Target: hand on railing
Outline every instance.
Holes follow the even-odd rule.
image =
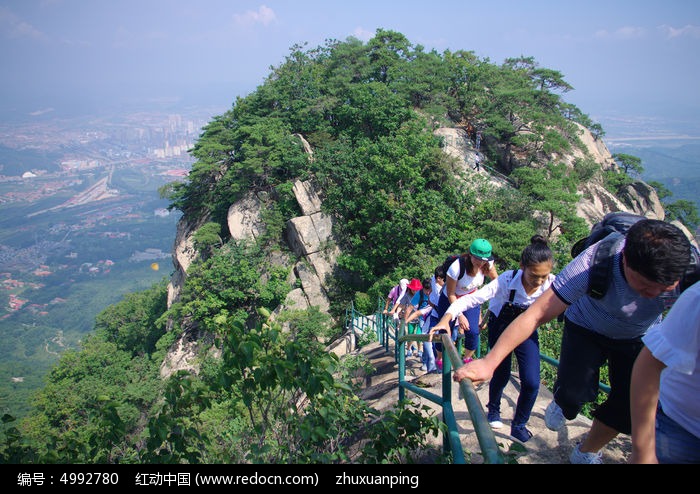
[[[478,385],[491,379],[493,374],[493,370],[484,359],[476,359],[468,362],[456,369],[453,374],[453,381],[458,382],[466,378],[470,379],[474,385]]]

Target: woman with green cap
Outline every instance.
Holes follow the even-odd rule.
[[[470,246],[468,253],[462,255],[452,263],[446,273],[445,286],[441,293],[438,306],[431,316],[430,327],[436,325],[452,303],[459,298],[474,292],[484,284],[486,276],[491,280],[497,279],[498,274],[493,261],[492,248],[491,244],[485,239],[480,238],[473,241]],[[482,306],[478,305],[467,310],[460,314],[455,320],[452,332],[452,340],[456,340],[460,331],[464,334],[465,362],[470,360],[479,345],[479,325]],[[442,366],[440,361],[438,367]],[[460,277],[461,272],[465,273]]]

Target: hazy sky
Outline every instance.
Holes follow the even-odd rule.
[[[467,0],[292,0],[0,0],[0,106],[40,111],[63,96],[98,100],[107,96],[114,101],[156,100],[213,103],[227,109],[238,95],[246,95],[265,80],[271,66],[279,66],[294,44],[322,45],[327,39],[343,40],[352,35],[366,42],[378,28],[399,31],[413,44],[436,50],[468,50],[499,65],[506,57],[531,56],[542,66],[560,71],[575,89],[565,97],[591,116],[623,114],[695,118],[700,110],[700,4],[695,0],[585,0],[494,0],[474,2]]]

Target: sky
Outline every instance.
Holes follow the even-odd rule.
[[[559,71],[574,88],[564,98],[602,124],[631,119],[641,126],[669,122],[686,122],[699,129],[700,95],[700,3],[696,0],[519,0],[460,1],[446,0],[195,0],[0,0],[0,119],[12,114],[42,115],[70,104],[77,110],[108,101],[117,105],[164,103],[213,105],[225,109],[263,83],[272,66],[280,66],[294,45],[320,46],[330,39],[343,41],[352,36],[366,42],[381,28],[402,33],[411,43],[438,52],[466,50],[499,65],[508,57],[532,56],[541,66]]]

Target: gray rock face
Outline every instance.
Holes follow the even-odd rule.
[[[244,196],[244,198],[229,207],[227,218],[227,223],[230,235],[233,239],[238,241],[249,239],[253,240],[266,230],[261,218],[262,202],[254,193],[250,192]]]

